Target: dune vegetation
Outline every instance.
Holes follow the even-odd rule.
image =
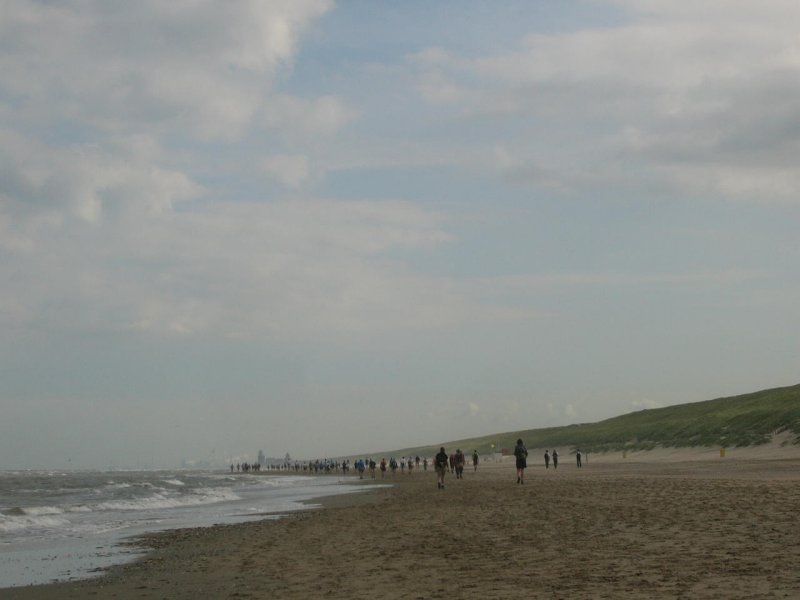
[[[443,443],[449,451],[459,447],[467,453],[477,450],[481,455],[513,447],[517,438],[522,438],[528,448],[580,448],[587,452],[602,452],[624,450],[647,450],[659,447],[741,447],[759,445],[769,442],[774,434],[790,432],[790,443],[800,444],[800,385],[770,389],[742,395],[639,411],[593,423],[506,432],[479,437],[443,442],[428,446],[400,449],[377,454],[401,456],[432,456]]]

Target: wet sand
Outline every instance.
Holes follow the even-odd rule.
[[[192,599],[203,598],[364,598],[564,598],[800,598],[800,457],[777,460],[722,459],[666,462],[594,459],[581,470],[564,454],[557,472],[537,464],[528,469],[524,486],[516,484],[513,463],[483,464],[475,474],[469,466],[462,481],[448,475],[445,490],[438,490],[433,470],[396,477],[393,488],[321,499],[324,509],[294,514],[280,520],[164,532],[146,538],[153,550],[147,558],[87,581],[0,590],[0,599],[120,598]]]

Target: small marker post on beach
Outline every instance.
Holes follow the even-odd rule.
[[[723,458],[724,458],[726,453],[726,449],[725,447],[721,447],[720,450],[720,457]]]

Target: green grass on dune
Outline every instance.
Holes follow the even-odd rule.
[[[443,444],[449,452],[461,448],[466,454],[476,450],[481,454],[488,454],[500,448],[513,448],[517,438],[522,438],[528,448],[579,448],[587,452],[600,452],[622,450],[645,450],[660,447],[738,447],[758,445],[768,442],[773,434],[787,431],[794,434],[794,444],[800,444],[800,384],[795,386],[776,388],[738,396],[635,412],[594,423],[508,432],[374,454],[402,456],[433,456]]]

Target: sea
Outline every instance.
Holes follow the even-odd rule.
[[[226,471],[66,471],[0,471],[0,588],[89,578],[109,567],[138,558],[144,551],[126,542],[132,537],[159,530],[233,523],[279,517],[287,513],[316,507],[303,501],[318,497],[364,491],[377,485],[352,485],[356,478],[336,475],[306,476],[299,474],[233,473]]]

